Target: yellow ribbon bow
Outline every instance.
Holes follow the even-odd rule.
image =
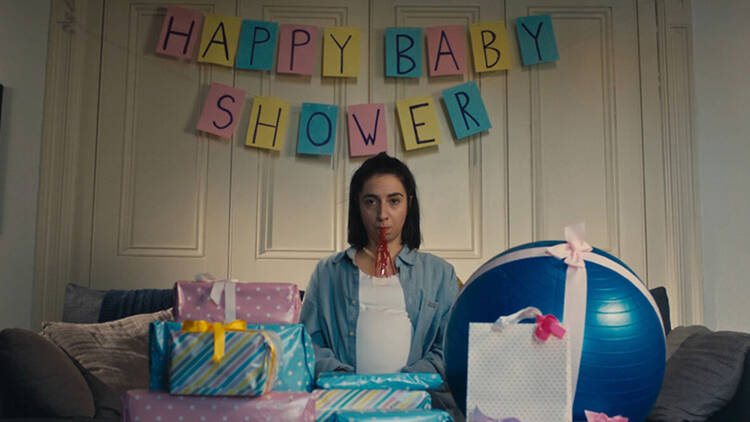
[[[220,363],[224,356],[225,352],[225,331],[247,331],[246,326],[246,322],[242,320],[238,320],[225,324],[217,322],[212,323],[202,320],[192,321],[194,320],[187,320],[183,322],[182,329],[183,332],[214,332],[214,351],[212,361],[216,363]],[[273,354],[273,345],[271,345],[272,349]]]

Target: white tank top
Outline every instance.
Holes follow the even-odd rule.
[[[385,278],[379,278],[368,275],[360,270],[359,283],[359,315],[357,323],[356,346],[356,373],[395,373],[405,366],[407,362],[411,343],[412,331],[412,325],[405,308],[405,302],[403,292],[398,275]]]

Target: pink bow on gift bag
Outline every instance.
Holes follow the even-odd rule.
[[[546,341],[549,338],[550,334],[562,339],[566,331],[560,324],[558,320],[554,315],[549,314],[547,315],[536,315],[536,322],[537,326],[535,330],[535,337],[542,341]]]
[[[613,417],[610,417],[604,413],[595,412],[587,410],[584,410],[587,422],[628,422],[628,418],[620,415],[617,415]]]
[[[480,411],[478,407],[474,407],[474,409],[469,416],[468,421],[471,422],[522,422],[516,418],[509,418],[497,419],[489,417],[485,415]]]

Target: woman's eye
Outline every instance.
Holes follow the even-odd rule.
[[[400,203],[400,198],[392,198],[391,201],[391,203],[395,205]]]
[[[364,201],[363,201],[365,206],[370,206],[374,205],[375,201],[372,199],[364,199]]]

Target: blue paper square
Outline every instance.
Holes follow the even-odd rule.
[[[460,139],[488,129],[492,127],[484,104],[476,82],[472,81],[450,88],[443,90],[443,97],[454,131],[456,138]]]
[[[300,118],[300,122],[298,136],[298,145],[297,152],[302,154],[333,155],[336,134],[338,106],[333,105],[310,103],[303,103]]]
[[[423,51],[422,28],[396,27],[390,27],[386,29],[385,43],[386,67],[386,76],[393,77],[421,77],[422,73],[422,63]]]
[[[559,56],[555,39],[551,18],[549,15],[539,15],[535,16],[520,17],[516,19],[516,30],[523,63],[526,66],[539,63],[559,60]]]
[[[279,24],[275,22],[247,20],[243,20],[242,23],[236,62],[236,67],[241,69],[262,70],[271,70],[273,65],[276,48]]]

